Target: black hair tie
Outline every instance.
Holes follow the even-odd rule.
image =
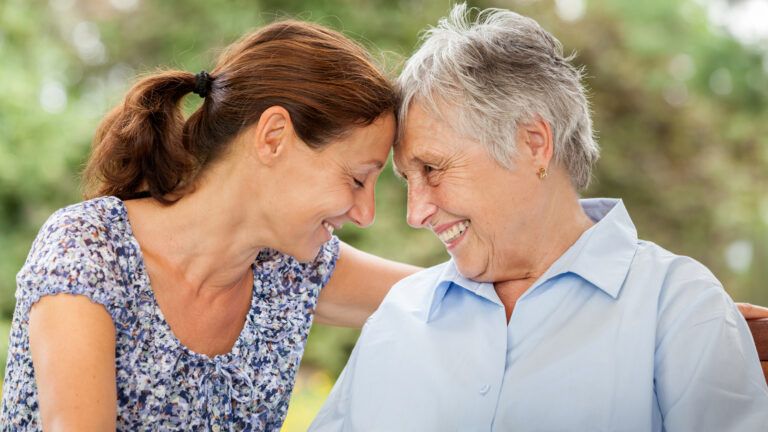
[[[195,75],[195,84],[193,92],[203,98],[207,97],[211,91],[212,79],[210,75],[204,70]]]

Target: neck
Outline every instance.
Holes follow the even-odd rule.
[[[517,293],[515,299],[531,286],[534,282],[546,272],[552,264],[564,254],[594,223],[584,212],[578,200],[578,195],[569,184],[559,187],[555,187],[541,207],[541,211],[528,237],[527,248],[519,244],[515,246],[515,250],[524,252],[523,256],[518,257],[517,263],[510,265],[506,275],[497,279],[494,283],[497,290],[512,290]]]
[[[145,199],[125,202],[133,231],[140,245],[149,270],[163,273],[192,291],[209,294],[234,289],[242,285],[243,278],[250,273],[250,267],[263,244],[259,236],[260,223],[247,215],[241,197],[250,196],[242,192],[242,176],[235,175],[233,167],[225,165],[210,167],[195,189],[170,206],[165,206],[151,199]]]

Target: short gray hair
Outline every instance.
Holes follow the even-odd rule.
[[[589,184],[592,168],[599,156],[599,149],[593,135],[589,106],[581,81],[583,72],[569,63],[573,56],[564,57],[561,43],[534,20],[507,10],[491,9],[480,10],[475,21],[469,18],[474,11],[459,3],[437,25],[424,32],[422,45],[407,62],[397,82],[401,97],[399,138],[403,133],[409,108],[415,100],[430,113],[440,116],[447,103],[458,115],[456,130],[464,136],[476,137],[502,166],[512,167],[517,150],[515,140],[517,124],[540,117],[552,126],[554,140],[554,161],[567,168],[575,189],[584,189]]]

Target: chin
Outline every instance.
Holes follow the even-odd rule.
[[[482,274],[482,270],[479,265],[479,263],[473,262],[470,260],[464,260],[455,256],[454,259],[458,272],[463,276],[469,279],[474,280],[478,280],[478,277]]]
[[[492,282],[494,281],[489,281],[487,277],[482,277],[486,274],[487,267],[485,263],[470,259],[464,259],[455,256],[453,259],[456,264],[456,268],[463,277],[478,282]]]

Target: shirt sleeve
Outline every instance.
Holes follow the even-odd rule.
[[[25,264],[17,275],[17,284],[16,299],[22,313],[26,318],[31,307],[44,296],[62,293],[87,296],[93,302],[103,305],[114,319],[113,287],[116,283],[117,265],[114,248],[109,247],[107,227],[89,219],[78,213],[63,209],[51,216],[41,229],[33,244]]]
[[[745,321],[733,302],[718,283],[705,279],[685,282],[678,292],[686,293],[661,304],[655,361],[655,386],[665,431],[749,431],[768,430],[768,391],[751,334]]]

